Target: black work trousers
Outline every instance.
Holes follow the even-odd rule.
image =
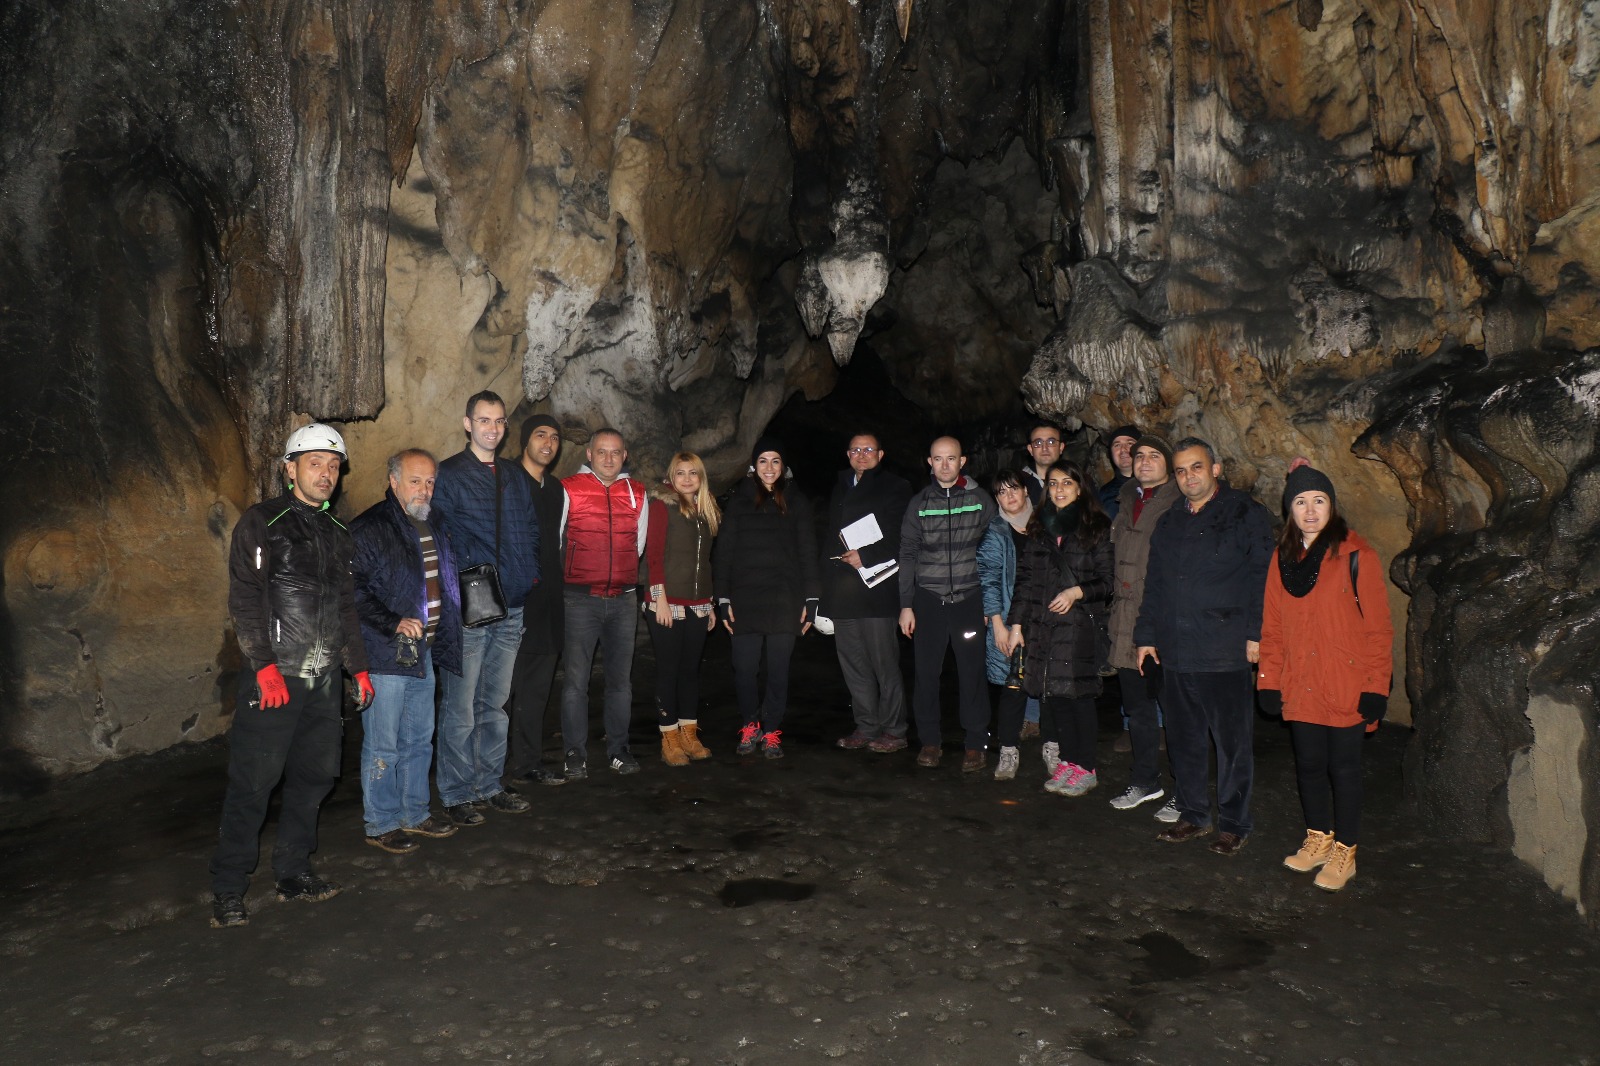
[[[1214,745],[1217,765],[1217,823],[1221,831],[1247,837],[1253,827],[1249,807],[1253,782],[1253,730],[1255,701],[1251,669],[1214,672],[1180,672],[1166,667],[1161,702],[1166,718],[1169,760],[1176,784],[1176,801],[1182,820],[1204,827],[1212,824],[1208,779],[1209,759]]]
[[[987,624],[982,614],[982,597],[976,590],[958,603],[941,603],[938,596],[918,586],[914,593],[912,608],[916,619],[913,640],[915,682],[913,704],[920,744],[935,747],[942,745],[940,694],[940,680],[947,648],[954,652],[959,688],[959,720],[964,732],[964,747],[970,751],[986,751],[991,714],[985,671]]]
[[[1147,790],[1159,788],[1160,719],[1161,711],[1158,701],[1148,693],[1147,679],[1136,670],[1119,668],[1118,672],[1123,710],[1127,717],[1132,753],[1131,785]]]

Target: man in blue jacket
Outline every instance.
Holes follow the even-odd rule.
[[[464,630],[461,675],[445,674],[438,721],[437,783],[448,818],[456,825],[475,826],[484,821],[480,807],[514,813],[528,811],[530,803],[501,784],[507,748],[508,717],[504,709],[524,625],[524,605],[531,588],[539,581],[539,527],[532,504],[529,478],[516,463],[495,458],[506,431],[506,405],[497,394],[485,390],[469,398],[463,423],[469,441],[463,451],[439,463],[433,506],[437,509],[460,568],[494,563],[509,612],[504,620]]]
[[[458,828],[429,815],[429,770],[433,754],[435,667],[460,675],[462,635],[458,578],[448,542],[430,520],[437,465],[431,453],[411,448],[389,458],[386,498],[364,511],[350,526],[355,545],[354,572],[357,611],[375,694],[363,717],[361,769],[367,843],[393,854],[406,854],[418,849],[417,837],[448,838]]]
[[[1242,848],[1252,827],[1249,805],[1253,776],[1253,664],[1258,661],[1264,591],[1273,544],[1271,517],[1252,497],[1219,481],[1222,469],[1210,444],[1193,436],[1179,441],[1173,454],[1173,474],[1182,498],[1162,514],[1152,533],[1143,596],[1133,634],[1138,669],[1144,674],[1161,671],[1160,705],[1165,713],[1169,760],[1175,781],[1179,820],[1157,834],[1162,841],[1180,842],[1209,834],[1213,828],[1207,783],[1208,757],[1214,743],[1217,768],[1218,836],[1209,849],[1230,856]]]

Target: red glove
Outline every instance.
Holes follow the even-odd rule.
[[[375,690],[370,680],[369,671],[363,671],[356,674],[355,678],[360,696],[360,708],[363,710],[370,705],[375,697]]]
[[[260,693],[260,703],[263,708],[278,708],[288,704],[290,697],[285,680],[276,664],[270,664],[257,672],[257,680]]]

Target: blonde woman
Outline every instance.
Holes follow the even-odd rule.
[[[698,739],[699,671],[707,634],[717,624],[712,593],[711,547],[722,517],[708,486],[704,462],[694,453],[680,452],[671,459],[664,488],[656,491],[650,501],[645,553],[648,601],[643,605],[656,659],[656,702],[663,760],[668,766],[683,766],[712,754]]]

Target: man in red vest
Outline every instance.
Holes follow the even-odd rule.
[[[593,434],[586,450],[587,464],[561,482],[568,496],[563,522],[566,551],[564,574],[565,639],[563,656],[565,675],[561,708],[566,780],[587,777],[588,689],[595,649],[602,653],[605,687],[603,717],[609,767],[619,774],[633,774],[640,769],[628,746],[631,700],[631,670],[639,613],[636,594],[640,559],[646,540],[647,513],[645,489],[622,470],[628,456],[621,432],[607,427]]]

